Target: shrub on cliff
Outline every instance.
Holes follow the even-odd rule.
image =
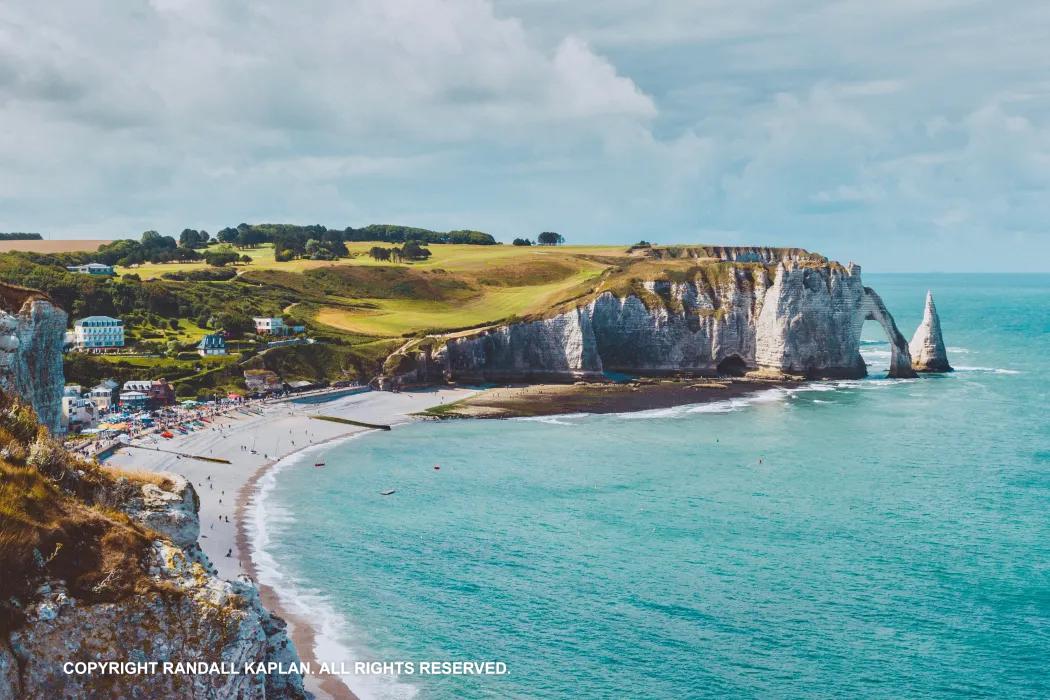
[[[115,600],[135,592],[144,592],[146,583],[146,549],[155,536],[114,509],[126,496],[127,481],[114,480],[104,469],[73,456],[38,425],[31,409],[16,399],[0,394],[0,573],[0,631],[20,626],[23,603],[43,580],[61,580],[72,595],[85,600]]]

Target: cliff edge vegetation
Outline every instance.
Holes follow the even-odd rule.
[[[69,674],[62,668],[65,662],[92,661],[225,662],[240,668],[246,663],[298,663],[298,657],[281,620],[267,613],[249,581],[220,581],[199,546],[198,500],[192,486],[181,476],[120,471],[80,460],[62,448],[38,422],[30,406],[0,393],[0,578],[0,698],[102,697],[269,698],[306,698],[299,675],[240,674],[225,676],[157,674]]]

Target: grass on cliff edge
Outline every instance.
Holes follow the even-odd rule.
[[[63,581],[71,595],[85,601],[113,600],[149,590],[146,565],[149,544],[157,536],[134,523],[116,508],[142,485],[135,474],[116,475],[74,457],[49,437],[31,409],[0,394],[0,447],[4,455],[0,464],[0,632],[16,628],[23,622],[21,609],[37,586],[45,580]],[[113,476],[125,476],[125,481],[116,481]]]

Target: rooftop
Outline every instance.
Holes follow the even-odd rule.
[[[208,334],[210,335],[205,335],[197,346],[200,349],[207,349],[224,348],[226,343],[223,336],[216,334]]]
[[[110,322],[119,324],[123,324],[123,320],[106,316],[97,315],[95,316],[91,316],[76,320],[74,325],[81,325],[87,322]]]

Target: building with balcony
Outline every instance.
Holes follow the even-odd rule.
[[[75,321],[73,335],[73,346],[76,350],[101,352],[124,347],[125,341],[125,328],[122,320],[105,316],[91,316]]]

